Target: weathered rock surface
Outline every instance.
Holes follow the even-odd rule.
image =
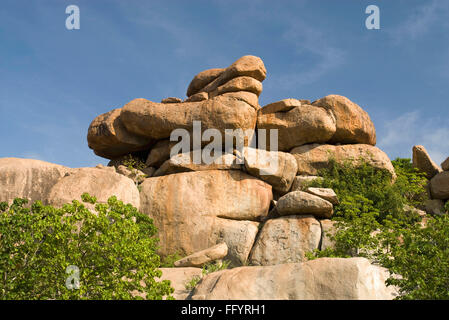
[[[268,183],[277,191],[285,194],[290,188],[296,175],[297,169],[297,163],[295,157],[288,153],[282,152],[267,151],[262,149],[244,148],[243,153],[245,166],[248,173]]]
[[[129,131],[125,126],[120,116],[121,112],[121,109],[114,109],[95,118],[89,126],[87,138],[89,148],[93,149],[96,155],[110,159],[118,158],[123,155],[137,151],[145,150],[155,142],[151,137],[137,135]]]
[[[326,143],[335,134],[336,128],[335,119],[331,113],[322,108],[305,104],[287,111],[268,113],[263,108],[259,110],[257,118],[257,129],[267,129],[267,150],[273,150],[273,142],[269,141],[268,129],[278,129],[278,151],[290,151],[291,148],[310,143]]]
[[[167,97],[169,98],[165,98],[161,100],[161,103],[181,103],[182,101],[182,99],[175,97]]]
[[[304,191],[311,182],[322,179],[321,177],[317,176],[308,176],[302,175],[304,176],[296,176],[293,181],[290,191]]]
[[[167,140],[169,139],[163,139],[165,140],[160,140],[153,145],[149,153],[147,158],[146,163],[147,166],[156,167],[160,167],[164,162],[170,158],[170,154],[171,148],[178,142]]]
[[[319,218],[330,218],[333,213],[333,206],[330,202],[312,194],[306,192],[300,191],[294,191],[289,193],[288,193],[280,198],[278,200],[276,208],[277,212],[282,216],[289,215],[312,215]]]
[[[214,80],[220,75],[222,74],[225,69],[221,68],[213,68],[215,69],[211,69],[205,70],[197,74],[193,79],[189,85],[187,90],[187,94],[185,94],[189,97],[200,92],[201,89]]]
[[[255,94],[251,92],[245,91],[240,91],[238,92],[232,92],[222,93],[221,96],[224,97],[231,97],[238,100],[242,101],[252,106],[256,111],[260,109],[260,107],[258,101],[258,96]],[[212,92],[214,93],[211,93],[211,98],[213,97],[212,95],[216,92]]]
[[[302,104],[300,100],[296,99],[288,98],[290,99],[285,99],[265,105],[260,112],[263,114],[269,114],[279,112],[286,112],[296,107],[301,107]]]
[[[63,166],[50,163],[39,160],[15,158],[0,158],[0,202],[4,201],[10,203],[16,198],[24,198],[29,199],[30,203],[40,199],[44,204],[48,204],[47,199],[52,188],[59,180],[63,178],[65,174],[73,170]]]
[[[449,157],[441,164],[441,168],[445,171],[449,171]]]
[[[434,176],[430,181],[430,187],[433,200],[434,199],[439,199],[444,200],[449,199],[449,171],[444,171]]]
[[[155,103],[144,99],[134,99],[123,107],[121,113],[120,118],[128,130],[134,134],[148,137],[156,140],[169,138],[173,130],[178,129],[184,129],[191,133],[193,129],[193,121],[200,121],[202,133],[209,128],[217,129],[224,137],[225,129],[231,129],[254,130],[256,122],[256,112],[253,107],[242,101],[230,96],[219,96],[212,99],[196,102],[164,104]]]
[[[138,209],[140,208],[140,201],[139,192],[136,186],[132,180],[120,174],[106,170],[95,168],[80,168],[73,169],[55,184],[50,190],[48,198],[48,203],[55,206],[61,206],[66,203],[70,203],[75,199],[81,201],[81,195],[85,192],[96,197],[98,202],[106,203],[108,198],[114,195],[126,204],[129,203]]]
[[[156,281],[170,280],[172,286],[175,290],[172,296],[177,300],[186,300],[191,292],[191,290],[186,289],[186,284],[190,281],[195,277],[202,277],[202,268],[185,267],[187,268],[159,268],[162,272],[162,276],[159,278],[155,278]]]
[[[413,167],[418,169],[426,174],[427,179],[430,179],[443,170],[431,159],[431,158],[424,146],[418,145],[413,147],[413,157],[412,159],[413,163]]]
[[[305,191],[311,194],[319,197],[323,199],[328,201],[334,205],[338,204],[339,202],[338,197],[334,191],[335,190],[333,190],[329,188],[318,188],[310,187]]]
[[[259,96],[263,89],[262,83],[259,81],[251,77],[241,76],[243,77],[238,77],[231,80],[220,86],[216,89],[214,91],[210,92],[210,96],[214,97],[215,96],[230,92],[234,92],[245,91],[251,92]]]
[[[319,221],[321,225],[322,236],[321,237],[321,243],[320,250],[324,250],[328,248],[332,248],[331,249],[335,248],[335,243],[332,239],[332,236],[336,236],[335,235],[337,231],[336,224],[335,226],[336,222],[328,219],[324,219]]]
[[[198,164],[194,163],[194,158],[193,153],[195,152],[183,153],[179,154],[172,157],[168,160],[163,163],[159,169],[155,172],[154,176],[159,176],[171,174],[176,173],[193,171],[216,170],[239,170],[243,169],[243,164],[238,162],[236,156],[232,154],[226,153],[219,156],[213,157],[213,163],[205,163],[201,158]],[[199,149],[198,152],[202,152]]]
[[[235,78],[244,76],[253,78],[261,82],[266,78],[266,69],[263,62],[259,57],[248,55],[240,58],[227,68],[215,79],[199,91],[212,92],[216,90],[227,82]]]
[[[444,205],[444,201],[439,199],[430,199],[425,202],[425,209],[426,213],[433,215],[440,215],[445,213]]]
[[[316,175],[320,169],[328,168],[330,164],[330,160],[333,158],[339,163],[343,163],[348,160],[351,160],[356,165],[360,162],[360,158],[364,160],[375,168],[389,172],[395,180],[396,176],[393,165],[387,155],[381,150],[373,146],[364,144],[342,145],[331,145],[309,144],[292,149],[291,152],[296,158],[298,165],[298,175]]]
[[[221,243],[209,248],[205,249],[183,258],[175,262],[174,265],[176,267],[201,267],[211,262],[222,259],[227,256],[228,252],[228,248],[226,243]]]
[[[206,92],[199,92],[187,98],[184,102],[194,102],[203,101],[209,99],[209,94]]]
[[[244,252],[247,244],[243,242],[239,248],[233,248],[231,244],[224,239],[227,235],[220,235],[220,232],[228,233],[232,230],[240,228],[239,222],[243,225],[248,225],[248,222],[235,220],[260,220],[268,214],[272,193],[270,185],[243,172],[235,170],[209,170],[174,174],[170,175],[145,179],[141,186],[141,211],[154,219],[155,226],[158,228],[162,254],[166,255],[178,251],[186,255],[208,248],[220,242],[226,242],[230,253]],[[225,220],[229,220],[229,224],[235,225],[224,230]],[[241,255],[233,257],[234,261],[240,259]]]
[[[372,265],[366,258],[321,258],[301,263],[284,264],[273,266],[243,267],[212,273],[203,278],[192,294],[192,300],[329,300],[392,300],[396,295],[395,287],[386,287],[385,281],[388,277],[388,271],[383,268]]]
[[[239,266],[244,265],[247,261],[259,230],[260,222],[235,220],[216,218],[213,223],[212,233],[210,237],[217,243],[225,242],[228,247],[228,254],[223,260],[230,261],[232,266]]]
[[[335,116],[336,124],[336,130],[329,142],[334,143],[349,143],[376,145],[376,133],[374,125],[369,116],[362,108],[345,97],[338,95],[329,95],[325,97],[313,102],[312,105],[321,107],[330,111]]]
[[[321,237],[321,227],[319,222],[311,216],[293,216],[289,217],[282,217],[268,220],[263,227],[258,237],[251,253],[250,263],[254,265],[273,265],[287,263],[299,262],[304,261],[306,252],[318,249]]]

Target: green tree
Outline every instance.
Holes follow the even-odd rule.
[[[307,253],[309,259],[326,256],[337,257],[364,256],[371,259],[388,268],[391,274],[387,283],[398,287],[400,291],[399,299],[449,299],[449,276],[447,272],[449,265],[449,219],[447,215],[431,217],[427,217],[425,222],[412,207],[421,207],[427,198],[426,188],[427,180],[424,174],[413,168],[410,159],[396,159],[393,163],[397,176],[393,184],[389,175],[372,167],[362,160],[360,165],[355,166],[350,162],[339,164],[332,160],[331,166],[319,173],[324,179],[314,181],[311,186],[334,188],[341,202],[336,206],[333,218],[336,222],[337,232],[329,237],[335,241],[335,248]]]
[[[165,295],[169,300],[173,291],[169,281],[156,282],[155,278],[161,276],[161,271],[157,269],[160,264],[160,259],[156,252],[158,240],[155,236],[156,230],[151,219],[140,213],[131,204],[125,205],[114,197],[110,197],[107,204],[97,204],[94,197],[84,194],[83,201],[89,203],[85,205],[76,200],[60,209],[49,206],[45,206],[39,201],[32,204],[31,209],[25,207],[27,200],[15,199],[11,206],[0,202],[0,299],[139,299],[141,295],[149,299],[162,299]],[[75,274],[68,274],[69,266],[75,266],[79,272],[79,289],[73,288]],[[95,207],[95,213],[88,210],[85,206]]]

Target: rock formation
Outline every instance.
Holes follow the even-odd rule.
[[[343,96],[331,95],[315,101],[291,98],[271,103],[261,109],[258,100],[267,71],[261,58],[245,55],[226,68],[209,69],[198,73],[189,84],[185,101],[171,96],[158,103],[140,97],[95,118],[90,125],[87,136],[88,146],[98,155],[111,160],[108,167],[72,169],[39,161],[9,158],[0,159],[0,201],[11,201],[16,197],[24,197],[59,206],[79,197],[84,192],[88,192],[102,202],[112,195],[138,208],[153,219],[160,241],[159,253],[163,256],[178,253],[185,257],[174,264],[180,268],[163,269],[163,278],[173,280],[176,298],[186,298],[190,293],[183,287],[188,278],[200,275],[198,267],[212,261],[228,259],[235,268],[206,276],[190,298],[201,299],[392,299],[391,290],[384,285],[385,272],[364,259],[321,259],[306,262],[305,252],[332,247],[327,234],[333,230],[332,213],[338,199],[332,189],[307,188],[307,182],[318,179],[319,170],[329,167],[332,158],[341,163],[352,159],[356,165],[362,159],[377,169],[386,171],[395,179],[394,169],[386,154],[376,147],[376,132],[370,117],[361,107]],[[439,199],[449,198],[448,171],[436,174],[431,183],[432,193]],[[188,133],[188,151],[178,147],[179,140],[173,140],[174,132]],[[134,168],[126,162],[130,156],[140,165]],[[277,136],[276,140],[267,132],[274,129]],[[200,130],[200,141],[195,140],[196,129]],[[224,142],[231,137],[231,147]],[[210,156],[211,161],[206,161],[204,155]],[[249,263],[257,266],[240,267]]]
[[[423,145],[418,145],[413,147],[413,166],[421,172],[425,173],[426,176],[429,181],[428,187],[430,199],[426,202],[425,207],[426,212],[430,214],[443,214],[445,211],[444,206],[445,202],[449,201],[449,157],[439,166],[433,161]]]

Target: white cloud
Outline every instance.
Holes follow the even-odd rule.
[[[402,43],[403,41],[416,40],[429,32],[436,23],[439,27],[448,26],[446,19],[449,8],[448,2],[444,1],[432,0],[421,6],[414,9],[410,15],[405,20],[390,31],[389,32],[392,40],[398,44]]]
[[[421,111],[411,111],[400,116],[395,119],[384,123],[383,127],[381,127],[379,131],[382,137],[379,141],[378,146],[383,150],[388,153],[391,158],[400,157],[411,157],[411,153],[413,145],[423,145],[427,150],[434,161],[439,164],[449,156],[449,124],[446,118],[440,117],[424,117]]]

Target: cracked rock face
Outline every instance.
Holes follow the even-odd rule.
[[[192,293],[192,300],[330,300],[392,300],[397,294],[396,288],[384,284],[389,275],[386,269],[372,265],[366,258],[321,258],[315,260],[299,263],[282,264],[273,266],[242,267],[213,273],[205,276]]]
[[[159,231],[159,235],[162,255],[166,255],[179,251],[186,255],[208,248],[220,242],[225,238],[232,239],[229,234],[236,233],[236,238],[243,241],[233,245],[227,242],[231,261],[242,261],[248,255],[257,232],[257,225],[250,223],[259,221],[267,215],[272,197],[272,191],[270,185],[241,171],[235,170],[208,170],[173,174],[165,176],[149,178],[141,185],[141,211],[151,217]],[[243,226],[253,225],[256,227],[245,230]]]
[[[268,220],[263,227],[251,253],[251,264],[258,266],[273,265],[288,263],[301,262],[305,260],[305,253],[313,250],[318,249],[321,238],[321,227],[319,222],[312,216],[289,216]]]

